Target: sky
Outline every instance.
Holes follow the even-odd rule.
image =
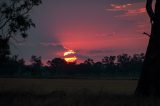
[[[100,61],[104,56],[116,55],[126,53],[130,54],[141,53],[145,53],[149,38],[141,33],[145,32],[150,33],[150,25],[148,17],[145,8],[145,0],[44,0],[42,4],[38,7],[34,8],[31,14],[31,16],[36,25],[36,29],[32,28],[28,31],[29,35],[28,38],[19,43],[14,43],[12,46],[12,54],[16,54],[25,59],[29,60],[32,55],[41,56],[44,62],[45,61],[52,59],[56,57],[64,58],[63,53],[68,50],[72,50],[77,53],[75,54],[78,59],[77,61],[81,62],[88,58],[92,58],[96,61]]]

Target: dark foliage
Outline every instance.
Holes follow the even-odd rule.
[[[67,63],[64,59],[59,58],[55,58],[47,62],[47,65],[43,65],[41,58],[42,57],[32,56],[31,55],[30,65],[25,65],[25,61],[22,59],[18,59],[18,56],[8,57],[8,58],[0,67],[0,72],[1,76],[8,76],[13,75],[11,76],[30,77],[46,77],[44,78],[51,77],[59,77],[78,78],[87,78],[91,77],[100,78],[127,78],[134,79],[139,77],[141,70],[142,64],[144,59],[144,55],[143,53],[141,54],[135,54],[132,56],[127,55],[129,54],[124,54],[116,56],[107,56],[102,59],[102,62],[94,62],[94,60],[90,59],[85,60],[83,63],[78,64],[75,62],[71,63]]]
[[[1,62],[4,61],[5,58],[9,58],[6,56],[10,55],[10,46],[9,42],[11,38],[17,42],[18,42],[17,38],[25,38],[29,35],[27,35],[27,31],[32,27],[35,27],[35,25],[30,17],[30,13],[33,7],[38,6],[40,3],[41,5],[41,0],[1,0],[0,3],[0,60]]]

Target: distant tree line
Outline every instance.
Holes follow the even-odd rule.
[[[142,66],[144,59],[144,54],[142,53],[140,54],[135,54],[131,56],[127,54],[123,54],[116,56],[105,56],[102,60],[98,62],[94,62],[94,60],[90,58],[79,64],[75,62],[69,63],[64,60],[65,59],[59,58],[55,58],[51,60],[48,60],[47,65],[42,64],[42,58],[37,56],[31,56],[30,63],[30,65],[26,65],[24,59],[18,59],[18,56],[6,57],[5,61],[0,61],[0,75],[3,76],[32,77],[59,77],[57,78],[64,77],[74,78],[78,77],[82,78],[93,77],[102,78],[100,77],[113,78],[138,78],[140,75]]]

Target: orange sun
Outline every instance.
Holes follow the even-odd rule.
[[[68,51],[64,52],[64,57],[65,61],[70,62],[68,63],[73,62],[75,62],[77,59],[77,57],[73,55],[77,54],[76,53],[75,51],[71,50],[66,50]]]

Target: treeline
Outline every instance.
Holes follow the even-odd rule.
[[[26,65],[24,59],[18,59],[18,56],[6,57],[8,58],[3,59],[3,61],[0,61],[0,75],[3,76],[10,76],[29,77],[46,77],[44,78],[50,77],[54,77],[58,78],[63,77],[76,78],[83,77],[81,78],[94,77],[98,77],[117,78],[126,78],[124,77],[131,78],[138,78],[140,74],[142,66],[144,59],[144,54],[142,53],[140,54],[135,54],[131,56],[127,54],[123,54],[116,56],[106,56],[101,60],[103,61],[96,62],[95,63],[93,59],[88,59],[86,60],[82,63],[78,64],[75,62],[71,63],[67,63],[64,59],[60,58],[55,58],[51,60],[48,60],[47,65],[43,65],[41,57],[35,56],[31,56],[30,62],[31,64],[30,65]]]

